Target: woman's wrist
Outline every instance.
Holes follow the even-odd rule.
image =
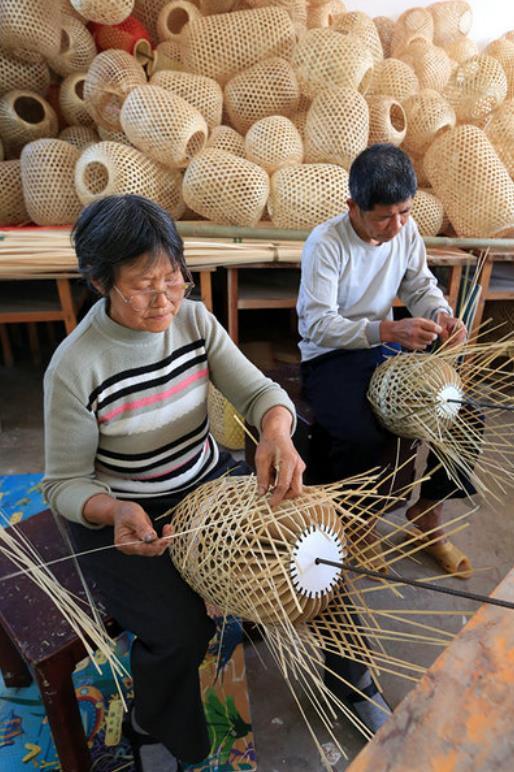
[[[293,418],[289,410],[283,406],[276,406],[269,409],[264,415],[261,422],[261,436],[272,436],[278,434],[285,434],[290,435],[293,419]]]
[[[85,520],[90,523],[96,525],[104,525],[113,526],[119,505],[119,501],[106,493],[99,493],[89,498],[84,505],[82,513]]]

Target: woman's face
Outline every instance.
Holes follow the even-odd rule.
[[[146,255],[142,255],[130,264],[121,266],[117,271],[115,284],[109,293],[109,316],[116,322],[131,329],[158,333],[166,330],[179,310],[184,294],[185,281],[180,270],[173,267],[168,257],[164,255],[151,262]]]

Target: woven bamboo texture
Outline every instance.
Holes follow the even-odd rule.
[[[205,120],[199,111],[179,96],[155,85],[144,85],[133,89],[124,102],[120,116],[122,128],[131,143],[152,159],[170,168],[184,168],[193,157],[203,149],[208,135],[208,129]]]
[[[411,67],[401,60],[391,58],[385,60],[374,67],[367,91],[365,96],[380,95],[385,95],[390,96],[401,102],[419,90],[419,84],[417,76]]]
[[[7,50],[24,49],[42,54],[45,58],[54,56],[58,54],[60,46],[61,7],[60,0],[3,0],[0,4],[0,46]]]
[[[24,198],[28,212],[32,221],[39,225],[62,225],[74,223],[83,207],[75,191],[74,177],[75,167],[80,155],[79,151],[68,142],[57,139],[41,139],[25,145],[21,155],[21,172]]]
[[[245,137],[245,154],[247,159],[259,165],[270,175],[279,169],[285,166],[302,163],[304,152],[302,137],[293,123],[288,119],[282,116],[270,116],[254,123]]]
[[[309,163],[325,162],[339,164],[348,169],[355,157],[367,147],[369,132],[369,112],[367,103],[363,96],[356,91],[344,88],[323,91],[313,101],[308,113],[305,128],[305,160]]]
[[[433,42],[434,25],[433,18],[429,10],[425,8],[417,7],[409,9],[402,13],[394,25],[390,50],[393,57],[399,58],[406,48],[415,40],[423,39],[429,42]]]
[[[4,149],[2,141],[0,137],[0,162],[4,160]]]
[[[270,7],[204,17],[185,26],[182,37],[182,60],[186,70],[213,78],[223,85],[237,73],[252,66],[261,60],[278,56],[289,60],[292,55],[296,39],[294,27],[287,12],[283,8]]]
[[[434,192],[442,202],[445,210],[458,236],[508,237],[514,234],[514,183],[484,132],[474,125],[462,125],[448,131],[434,141],[425,155],[424,166]]]
[[[398,146],[402,143],[405,138],[407,130],[407,124],[406,115],[404,109],[400,103],[392,97],[386,96],[374,95],[366,98],[369,112],[369,133],[368,144],[371,145],[377,143],[389,143]]]
[[[219,84],[214,80],[205,76],[190,73],[167,70],[158,72],[150,78],[150,84],[160,87],[180,97],[186,101],[202,114],[210,131],[221,124],[223,105],[223,93]]]
[[[409,154],[417,179],[418,187],[430,187],[431,184],[427,175],[424,168],[424,156],[418,156],[412,153]]]
[[[259,63],[235,76],[226,85],[224,91],[225,107],[231,123],[236,130],[242,134],[246,133],[253,123],[265,117],[272,115],[282,115],[289,118],[298,108],[300,93],[296,76],[289,62],[279,57],[272,57]]]
[[[345,532],[335,509],[316,488],[306,489],[301,497],[283,502],[271,511],[267,497],[258,495],[255,477],[224,477],[201,486],[183,500],[174,511],[173,523],[176,531],[185,533],[183,537],[173,540],[170,546],[171,558],[184,579],[201,597],[228,613],[262,624],[273,624],[288,621],[298,624],[314,616],[327,606],[333,596],[335,585],[328,584],[319,597],[311,596],[302,590],[295,571],[295,556],[302,541],[315,531],[339,545],[340,559],[344,558]]]
[[[445,96],[454,109],[459,122],[466,123],[472,123],[482,126],[490,113],[503,102],[507,95],[508,86],[506,76],[500,63],[494,57],[483,55],[478,55],[459,65],[453,73],[444,92]]]
[[[237,0],[200,0],[200,9],[203,15],[209,15],[227,13],[236,9]]]
[[[80,156],[75,169],[75,184],[78,196],[84,205],[104,196],[131,193],[145,196],[155,201],[165,208],[177,220],[184,213],[184,204],[181,191],[181,176],[179,172],[171,172],[153,161],[134,148],[113,142],[105,141],[89,147]]]
[[[307,29],[328,28],[332,26],[342,13],[343,15],[346,11],[342,9],[342,4],[337,0],[329,0],[326,2],[320,3],[315,5],[311,3],[307,3],[307,16],[306,23]]]
[[[349,195],[348,174],[342,167],[334,164],[303,164],[295,167],[287,167],[276,172],[271,179],[270,193],[268,208],[274,226],[278,228],[295,228],[312,227],[342,212],[346,207],[345,202]]]
[[[465,35],[444,47],[451,59],[459,64],[461,64],[479,54],[479,49],[477,43]]]
[[[0,97],[9,91],[18,90],[31,90],[43,96],[47,94],[50,83],[50,74],[48,66],[45,61],[37,61],[33,63],[23,62],[15,58],[8,52],[0,50]]]
[[[440,93],[432,89],[425,89],[407,99],[403,103],[407,124],[407,130],[403,146],[407,152],[418,156],[422,156],[436,137],[448,128],[453,128],[457,122],[454,110]]]
[[[493,112],[488,120],[484,129],[486,135],[492,144],[511,177],[514,179],[514,98],[506,101],[498,108]]]
[[[90,127],[79,125],[71,125],[61,131],[58,137],[61,140],[68,142],[80,151],[81,151],[90,145],[99,142],[99,137],[96,131]]]
[[[96,44],[89,30],[78,20],[63,13],[62,20],[60,52],[55,56],[47,59],[53,71],[64,77],[72,73],[85,72],[91,64],[97,53]]]
[[[59,89],[59,105],[61,113],[65,121],[70,125],[81,125],[89,127],[94,127],[95,123],[86,106],[84,98],[84,89],[86,73],[74,73],[63,79]]]
[[[185,173],[183,181],[183,194],[186,204],[194,211],[206,218],[222,224],[246,226],[254,227],[261,217],[269,194],[269,177],[263,169],[247,160],[218,149],[207,149],[191,161]]]
[[[361,11],[352,11],[341,15],[335,19],[331,25],[331,29],[340,33],[353,35],[361,40],[372,55],[373,63],[376,64],[384,59],[384,55],[381,41],[376,27],[372,19],[365,13]]]
[[[86,20],[109,25],[119,24],[125,20],[131,13],[134,7],[134,0],[70,0],[71,4],[76,11]]]
[[[244,137],[231,127],[223,125],[214,128],[209,137],[206,144],[206,148],[210,148],[222,150],[241,157],[245,158],[245,146]]]
[[[306,0],[247,0],[246,7],[251,8],[260,8],[273,6],[283,8],[287,12],[291,19],[297,37],[300,37],[306,31],[307,23],[307,7]]]
[[[411,215],[415,221],[422,236],[435,236],[439,234],[443,228],[444,216],[444,209],[440,200],[432,193],[426,190],[418,189],[414,198],[411,211]]]
[[[507,39],[499,39],[490,43],[486,48],[483,53],[496,59],[502,67],[505,73],[507,80],[507,98],[514,98],[514,42]]]
[[[164,70],[183,70],[182,57],[180,44],[175,41],[167,40],[159,43],[153,51],[151,56],[146,63],[146,69],[149,76],[153,75],[159,71]]]
[[[414,71],[418,79],[420,89],[430,88],[438,91],[442,91],[448,82],[452,73],[453,65],[447,53],[443,48],[435,46],[425,39],[419,39],[412,41],[398,58],[408,64]]]
[[[312,101],[301,94],[298,106],[298,109],[290,116],[290,120],[293,122],[304,140],[305,135],[305,129],[308,112],[312,103]]]
[[[292,62],[302,93],[312,99],[329,84],[331,88],[351,88],[365,92],[370,81],[373,68],[373,57],[360,39],[352,35],[343,35],[331,29],[314,29],[308,31],[298,43],[293,54]]]
[[[0,227],[23,224],[29,222],[30,218],[27,212],[24,198],[21,175],[21,166],[19,160],[10,160],[0,162]]]
[[[122,130],[118,131],[112,131],[99,126],[97,128],[100,139],[104,141],[114,142],[132,147],[134,147],[125,134]]]
[[[55,137],[58,132],[58,120],[55,112],[48,102],[37,93],[28,91],[11,91],[0,98],[0,135],[3,139],[6,157],[13,158],[19,154],[25,143],[44,137]]]
[[[391,48],[395,22],[387,16],[378,16],[373,18],[373,21],[377,29],[382,46],[384,58],[389,58],[391,55]]]
[[[436,2],[430,6],[430,10],[433,16],[434,22],[434,42],[436,45],[445,46],[459,39],[462,35],[466,36],[470,32],[472,24],[472,11],[469,3],[462,0],[449,0],[446,2]]]
[[[71,4],[71,0],[61,0],[60,4],[62,12],[72,16],[80,21],[85,22],[84,17],[77,11],[75,9]]]
[[[135,0],[132,15],[145,26],[149,33],[152,44],[156,45],[158,41],[156,25],[159,14],[162,9],[170,0]]]
[[[157,19],[157,35],[160,41],[171,40],[179,42],[183,28],[186,24],[201,18],[201,14],[199,8],[193,3],[186,0],[172,0],[162,8]]]
[[[144,69],[130,54],[120,50],[111,50],[100,53],[96,56],[88,71],[84,86],[84,98],[87,103],[89,112],[99,126],[112,130],[121,130],[120,113],[125,98],[132,89],[146,83],[146,77]]]
[[[113,25],[100,24],[91,22],[88,26],[93,36],[98,53],[112,48],[124,50],[133,55],[135,48],[140,41],[150,41],[150,36],[148,31],[144,25],[132,16],[130,16],[119,24]]]
[[[242,450],[245,444],[244,433],[242,426],[244,419],[231,402],[210,382],[208,394],[208,414],[210,430],[216,441],[225,447],[231,450]]]

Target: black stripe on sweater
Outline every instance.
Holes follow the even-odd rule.
[[[99,446],[97,453],[102,456],[123,461],[134,461],[139,460],[143,461],[152,458],[156,455],[166,452],[191,439],[197,434],[202,433],[205,435],[205,430],[208,425],[208,417],[206,416],[199,426],[186,434],[182,435],[180,438],[158,448],[143,452],[130,454],[106,450]]]

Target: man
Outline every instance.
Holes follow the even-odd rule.
[[[381,464],[386,449],[395,438],[377,422],[366,396],[371,375],[393,347],[423,351],[438,339],[459,342],[467,336],[464,324],[452,316],[452,312],[427,265],[424,244],[410,215],[417,182],[410,158],[400,149],[390,144],[376,144],[363,151],[354,161],[350,170],[348,212],[317,226],[306,241],[302,257],[302,274],[297,308],[298,314],[304,391],[328,445],[325,458],[326,482],[357,474]],[[439,537],[438,544],[442,549],[441,564],[449,571],[448,549],[457,550],[446,539],[442,526],[442,504],[437,504],[452,492],[453,486],[443,469],[438,469],[430,480],[422,483],[419,501],[408,509],[407,516],[423,532],[430,531],[430,539]],[[397,296],[404,302],[412,317],[393,321],[392,304]],[[469,562],[463,555],[462,570],[469,570]],[[429,468],[435,463],[431,455]]]

